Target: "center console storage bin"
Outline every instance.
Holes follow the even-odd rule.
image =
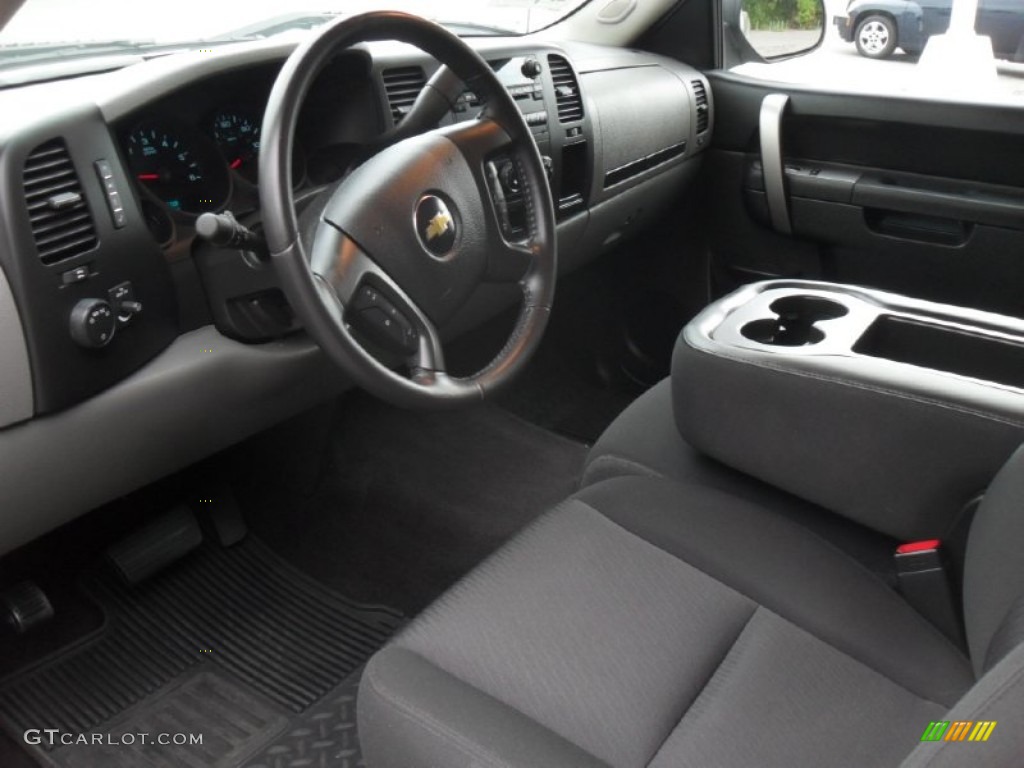
[[[674,354],[672,380],[675,416],[680,432],[696,449],[741,471],[902,540],[940,537],[950,530],[964,506],[981,491],[1024,438],[1024,321],[855,287],[805,281],[771,281],[749,285],[709,306],[682,331]]]

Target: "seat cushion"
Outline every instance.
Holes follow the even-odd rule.
[[[359,728],[369,767],[426,766],[639,766],[895,765],[911,751],[928,721],[935,719],[973,683],[970,665],[963,655],[869,571],[802,527],[721,491],[655,478],[626,477],[604,481],[584,490],[536,522],[445,595],[368,664],[359,693]]]
[[[787,517],[829,541],[893,584],[896,580],[893,555],[898,542],[886,535],[872,530],[740,472],[701,454],[688,444],[679,433],[673,414],[671,379],[665,379],[635,400],[605,431],[588,454],[581,485],[586,487],[610,478],[629,476],[664,477],[686,484],[722,490],[731,496],[746,500],[769,512]]]
[[[708,459],[704,459],[683,440],[674,422],[671,380],[666,378],[640,396],[617,417],[602,434],[589,452],[581,482],[584,487],[610,478],[632,475],[670,478],[685,481],[702,481],[713,485],[719,475],[717,471],[720,467],[723,475],[734,475],[737,479],[746,477]],[[750,483],[752,488],[762,484],[752,479]]]

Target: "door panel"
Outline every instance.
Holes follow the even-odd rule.
[[[977,29],[978,34],[989,36],[992,40],[993,47],[997,54],[1012,58],[1020,48],[1024,34],[1024,4],[1019,0],[982,0],[979,4],[979,13]]]
[[[926,38],[931,36],[945,33],[948,29],[951,19],[951,12],[952,4],[951,0],[928,0],[922,4],[922,29]]]
[[[711,228],[711,271],[715,293],[723,293],[744,282],[767,277],[802,277],[856,283],[950,303],[1024,316],[1024,112],[1008,108],[829,93],[761,82],[719,71],[711,75],[716,111],[716,140],[705,161]],[[770,163],[766,187],[760,134],[761,103],[766,94],[787,93],[789,100],[780,122],[781,164]],[[777,189],[783,190],[785,216],[792,234],[779,227]],[[771,168],[786,169],[777,184]]]

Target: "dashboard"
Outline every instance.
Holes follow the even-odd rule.
[[[165,56],[112,72],[0,91],[0,483],[6,498],[0,517],[0,554],[100,504],[185,466],[334,395],[348,384],[299,328],[270,266],[237,249],[217,247],[195,235],[198,214],[227,211],[256,231],[260,224],[258,173],[262,118],[274,80],[295,43],[270,40]],[[566,272],[594,258],[660,217],[694,177],[713,133],[713,106],[707,79],[680,62],[632,50],[480,37],[472,42],[516,100],[543,158],[555,202],[560,271]],[[312,211],[361,159],[379,136],[398,125],[439,64],[415,48],[395,43],[374,43],[347,50],[332,61],[313,84],[298,120],[291,164],[293,194],[300,211]],[[497,156],[489,160],[507,239],[521,237],[526,227],[519,182],[508,159]],[[442,332],[447,338],[474,327],[518,299],[516,285],[484,285]],[[466,89],[440,123],[475,120],[483,105]]]
[[[191,84],[135,111],[113,124],[119,146],[140,201],[143,217],[155,240],[172,258],[186,257],[194,235],[194,218],[202,213],[229,210],[243,218],[258,211],[258,165],[263,115],[269,93],[281,64],[276,62],[207,78]],[[335,60],[317,81],[300,121],[292,156],[293,189],[297,193],[318,189],[340,178],[357,158],[360,148],[385,129],[371,86],[369,63],[365,56],[353,55]]]

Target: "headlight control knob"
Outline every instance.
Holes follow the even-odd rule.
[[[105,347],[113,338],[116,329],[117,321],[114,311],[109,302],[102,299],[81,299],[75,306],[70,313],[69,328],[72,339],[81,346],[94,349]]]

